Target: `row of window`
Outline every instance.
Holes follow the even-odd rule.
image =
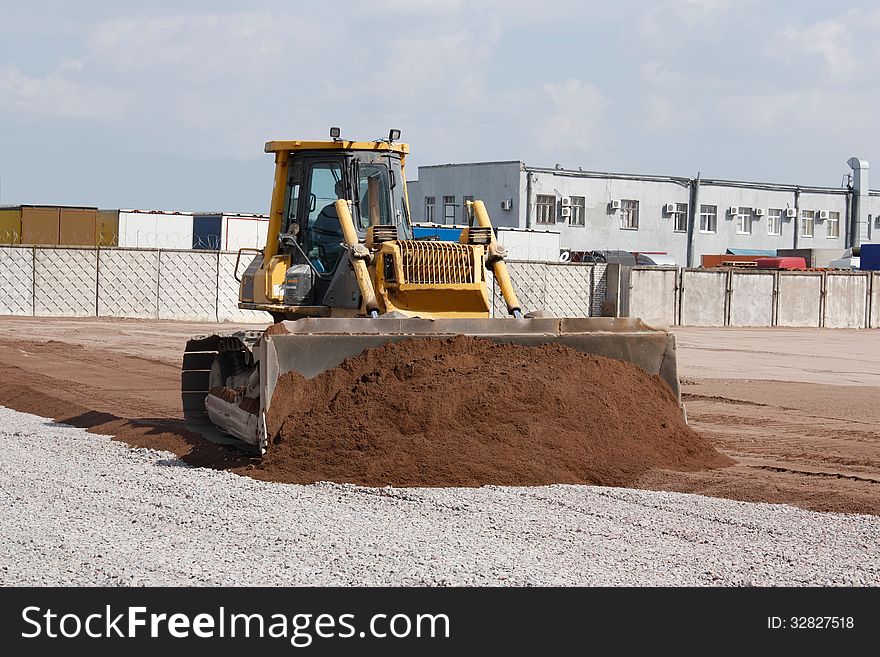
[[[638,230],[639,222],[639,202],[635,200],[621,200],[620,215],[620,228],[626,230]],[[700,205],[699,232],[707,234],[717,233],[717,223],[718,207],[714,205]],[[736,234],[745,235],[752,235],[755,216],[753,207],[736,207]],[[783,208],[769,208],[767,212],[767,234],[771,236],[782,236],[782,228]],[[686,232],[688,207],[687,203],[676,203],[674,211],[670,212],[674,232]],[[814,237],[817,214],[816,210],[801,210],[800,236],[808,238]],[[829,212],[826,224],[826,237],[830,239],[839,238],[840,212]]]
[[[736,234],[743,235],[753,235],[754,211],[752,207],[736,207],[735,226]],[[700,205],[700,233],[717,233],[717,205]],[[767,212],[767,236],[782,236],[782,222],[784,210],[780,208],[769,208]],[[800,236],[806,238],[814,238],[817,215],[816,210],[801,210]],[[839,238],[840,213],[836,211],[830,211],[826,223],[826,238],[831,239]],[[686,219],[684,227],[680,229],[676,223],[676,230],[682,232],[686,231]],[[685,204],[685,215],[687,207]]]
[[[585,196],[570,196],[567,205],[562,205],[560,214],[563,221],[567,218],[569,226],[585,226]],[[557,224],[557,200],[555,195],[536,195],[536,224]],[[619,211],[620,229],[625,230],[639,230],[639,200],[621,199]],[[736,235],[752,235],[755,216],[753,207],[737,207],[734,219]],[[700,205],[699,232],[707,234],[716,234],[718,209],[717,205]],[[676,203],[673,210],[669,212],[674,232],[687,232],[688,203]],[[767,212],[767,236],[782,236],[782,222],[784,210],[780,208],[769,208]],[[816,210],[801,210],[800,237],[814,238],[817,215]],[[456,223],[456,196],[443,196],[443,223],[451,224]],[[826,238],[831,239],[839,238],[840,212],[828,212],[826,224]],[[430,196],[425,198],[425,221],[435,222],[435,197]],[[475,200],[473,196],[464,196],[461,208],[461,223],[467,223],[466,202]]]

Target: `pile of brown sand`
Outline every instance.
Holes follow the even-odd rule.
[[[346,482],[369,486],[433,486],[532,485],[571,483],[627,486],[651,468],[691,471],[725,466],[733,463],[686,425],[667,383],[630,363],[584,354],[560,345],[529,347],[466,337],[406,340],[371,349],[312,379],[290,372],[279,380],[266,421],[273,441],[261,463],[246,473],[265,480],[301,483],[320,481]]]

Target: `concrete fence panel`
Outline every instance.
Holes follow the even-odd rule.
[[[252,253],[243,253],[236,272],[235,272],[237,253],[220,253],[217,275],[217,321],[254,322],[263,322],[270,325],[273,321],[270,314],[263,311],[243,310],[238,308],[239,290],[239,283],[236,279],[236,275],[240,276],[256,255]]]
[[[527,312],[544,309],[545,301],[545,289],[547,269],[552,266],[544,263],[522,262],[510,261],[507,265],[513,288],[524,311]],[[499,287],[492,276],[493,290],[493,317],[507,317],[508,313]]]
[[[158,294],[159,252],[154,250],[118,249],[100,249],[98,256],[97,312],[98,316],[141,318],[158,318]]]
[[[773,326],[776,284],[776,272],[745,272],[731,271],[731,286],[729,316],[729,326],[742,326],[765,327]]]
[[[819,327],[823,275],[819,273],[780,272],[778,280],[777,325],[788,327]]]
[[[159,319],[170,319],[196,321],[217,321],[217,294],[218,252],[161,251],[159,261],[158,314]]]
[[[82,317],[96,316],[97,292],[97,249],[60,248],[35,248],[34,269],[34,316]]]
[[[825,280],[824,311],[824,326],[831,328],[863,328],[867,326],[869,274],[849,273],[838,273],[827,272]]]
[[[544,310],[554,313],[558,317],[590,317],[591,310],[592,267],[588,265],[572,264],[570,265],[547,265],[545,272],[545,287]]]
[[[0,315],[15,315],[32,316],[34,311],[33,298],[34,266],[34,249],[30,247],[0,247]]]
[[[683,269],[682,274],[680,324],[687,326],[724,326],[726,322],[728,271],[705,271]]]
[[[677,298],[679,269],[643,268],[633,268],[630,273],[629,302],[629,316],[641,318],[645,320],[662,320],[671,325],[676,323]]]

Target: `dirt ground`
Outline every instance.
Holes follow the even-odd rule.
[[[747,501],[786,503],[813,510],[880,515],[880,370],[880,332],[875,330],[687,328],[675,328],[683,395],[690,425],[737,462],[731,467],[700,472],[649,471],[635,483],[639,488],[687,492]],[[0,322],[0,405],[74,424],[133,444],[172,451],[194,465],[229,468],[245,474],[254,464],[253,458],[207,442],[186,430],[181,419],[179,395],[179,365],[185,341],[191,336],[221,331],[261,328],[254,325],[211,324],[119,319],[62,319],[1,317]]]

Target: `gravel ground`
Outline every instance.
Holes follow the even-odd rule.
[[[691,495],[584,486],[460,489],[371,489],[326,483],[304,486],[272,484],[217,471],[190,468],[167,453],[125,447],[107,438],[0,407],[0,523],[3,545],[0,555],[0,585],[664,585],[673,586],[880,585],[880,566],[875,551],[880,541],[880,517],[813,513],[784,505],[752,504]]]

